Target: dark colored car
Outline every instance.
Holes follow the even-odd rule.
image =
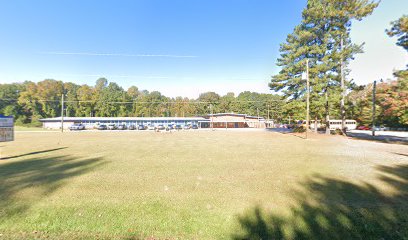
[[[173,130],[174,129],[173,125],[168,125],[166,129],[167,130]]]
[[[131,125],[127,128],[130,130],[135,130],[136,128],[136,126],[135,125]]]
[[[119,125],[118,125],[117,129],[120,130],[126,130],[127,128],[125,124],[121,124]]]
[[[180,125],[176,125],[175,128],[177,130],[181,130],[182,128],[182,126]]]
[[[147,128],[143,125],[139,125],[137,129],[140,130],[144,130]]]
[[[99,130],[107,130],[107,126],[105,125],[100,125],[96,128]]]
[[[78,130],[85,130],[85,126],[81,124],[74,124],[69,127],[69,128],[71,131]]]
[[[190,128],[194,129],[198,129],[198,125],[192,125],[192,127]]]

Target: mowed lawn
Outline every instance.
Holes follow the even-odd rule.
[[[332,137],[312,135],[308,141],[298,136],[258,130],[254,131],[184,131],[169,133],[158,133],[146,131],[98,132],[17,132],[15,142],[0,143],[0,239],[16,238],[89,239],[227,239],[231,238],[268,239],[312,239],[348,239],[352,238],[393,239],[408,238],[408,146],[355,140],[337,136]]]

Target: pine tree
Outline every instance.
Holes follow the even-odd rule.
[[[277,65],[283,68],[277,75],[273,76],[269,85],[272,90],[283,92],[285,96],[293,100],[304,99],[306,88],[301,76],[305,69],[305,59],[309,59],[309,70],[311,105],[311,115],[317,118],[322,116],[322,108],[327,108],[330,105],[326,103],[326,99],[337,98],[339,93],[342,95],[343,103],[347,85],[350,86],[349,82],[344,81],[344,77],[347,73],[346,66],[356,53],[362,52],[362,45],[356,45],[351,42],[350,35],[351,19],[360,20],[371,13],[378,4],[372,1],[364,0],[309,0],[306,8],[302,14],[302,21],[287,38],[285,43],[281,44],[280,50],[281,56],[277,61]],[[342,108],[342,117],[344,120],[344,105]],[[325,109],[325,115],[329,114],[329,110]],[[330,92],[331,94],[325,97]]]
[[[386,33],[391,37],[397,36],[398,37],[397,45],[402,47],[406,50],[408,51],[408,15],[405,15],[403,16],[397,20],[392,22],[391,25],[392,25],[391,29],[386,30]]]

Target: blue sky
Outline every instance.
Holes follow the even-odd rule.
[[[306,4],[305,0],[276,1],[272,0],[170,0],[134,0],[108,1],[74,0],[48,1],[44,0],[28,1],[0,1],[0,82],[38,81],[48,78],[93,85],[98,77],[105,77],[118,83],[125,88],[135,84],[140,89],[157,90],[168,96],[177,96],[198,97],[199,93],[211,90],[223,94],[231,91],[237,93],[246,90],[262,92],[270,92],[267,85],[271,76],[279,70],[275,65],[280,43],[284,41],[286,36],[300,20],[302,10]],[[402,49],[395,46],[395,40],[385,36],[384,30],[391,21],[408,12],[408,0],[384,0],[373,15],[361,22],[356,23],[352,33],[353,38],[357,43],[366,42],[366,53],[358,57],[352,65],[353,76],[356,82],[362,84],[381,77],[391,77],[393,68],[401,68],[408,63],[408,56]]]

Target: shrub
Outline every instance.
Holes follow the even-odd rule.
[[[334,135],[343,135],[344,134],[342,130],[338,129],[334,130],[336,131],[331,131],[331,134]]]
[[[302,126],[297,126],[293,128],[293,132],[297,132],[301,133],[306,132],[306,129]]]

